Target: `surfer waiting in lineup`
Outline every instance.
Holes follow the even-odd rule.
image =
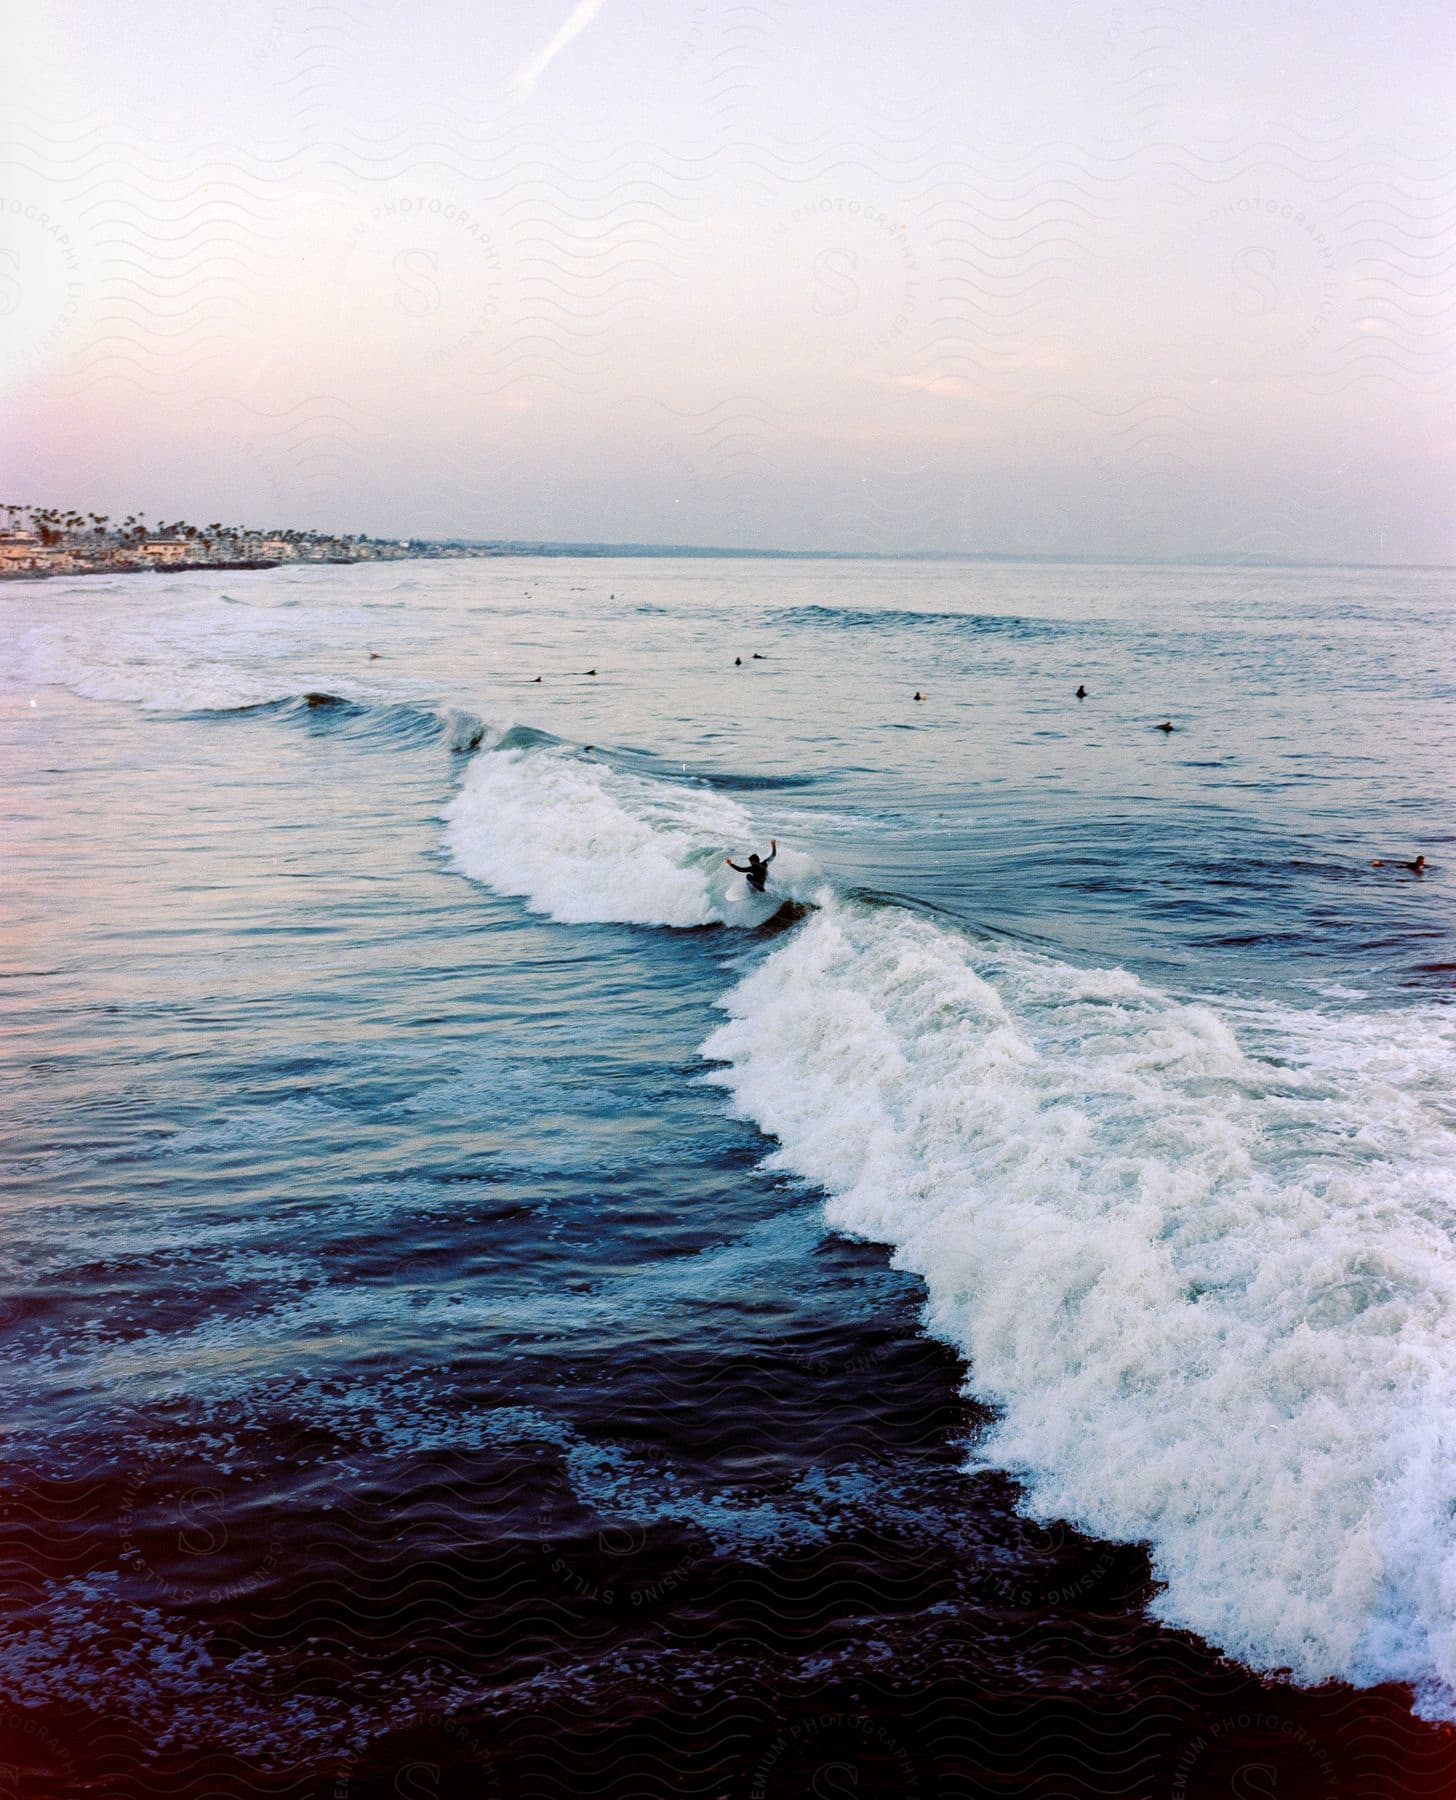
[[[756,853],[750,853],[748,865],[739,865],[733,862],[731,858],[725,858],[728,867],[745,874],[750,889],[757,893],[764,893],[767,876],[768,866],[777,854],[777,839],[771,839],[771,852],[768,858],[762,858]]]

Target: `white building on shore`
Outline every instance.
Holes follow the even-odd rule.
[[[0,532],[0,571],[9,573],[26,572],[49,569],[55,566],[56,552],[43,544],[36,533],[22,530]]]

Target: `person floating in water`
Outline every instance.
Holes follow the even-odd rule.
[[[1393,866],[1405,869],[1420,874],[1424,873],[1427,866],[1424,854],[1418,854],[1413,861],[1397,861]],[[1371,867],[1378,868],[1386,865],[1380,858],[1371,862]]]
[[[739,865],[733,862],[731,858],[725,858],[726,865],[737,871],[745,874],[749,888],[756,893],[764,893],[768,867],[777,854],[777,839],[771,839],[771,853],[767,859],[762,858],[756,853],[750,853],[748,865]]]

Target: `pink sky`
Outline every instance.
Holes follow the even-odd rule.
[[[430,7],[406,26],[381,4],[77,4],[24,10],[13,34],[11,159],[0,185],[0,465],[6,497],[97,509],[383,532],[889,549],[924,546],[1149,554],[1224,549],[1330,559],[1456,561],[1451,521],[1456,161],[1450,142],[1451,27],[1433,5],[1392,16],[1371,3],[1301,14],[1249,6],[1034,5],[993,18],[961,6],[585,4]]]

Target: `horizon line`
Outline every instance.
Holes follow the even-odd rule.
[[[1030,563],[1067,563],[1118,566],[1247,566],[1296,568],[1401,569],[1454,570],[1456,563],[1393,561],[1382,562],[1277,555],[1272,553],[1229,551],[1193,551],[1146,554],[1119,552],[1014,551],[926,548],[899,550],[861,550],[842,548],[735,547],[695,544],[574,540],[476,538],[454,535],[447,537],[409,536],[404,542],[445,546],[453,544],[522,555],[564,555],[579,553],[603,557],[684,556],[750,559],[870,561],[980,561]]]

